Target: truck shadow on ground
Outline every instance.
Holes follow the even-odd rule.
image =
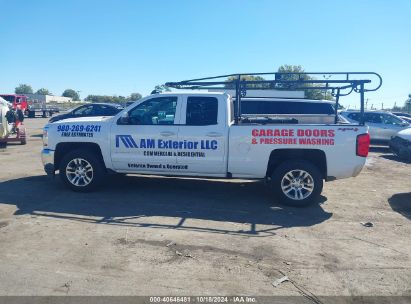
[[[90,193],[76,193],[65,188],[58,178],[52,182],[45,176],[35,176],[6,181],[0,184],[0,203],[16,205],[18,209],[14,214],[19,215],[29,214],[39,216],[100,224],[167,229],[193,230],[203,232],[255,236],[267,236],[276,235],[275,231],[282,228],[312,226],[330,219],[333,213],[325,212],[321,206],[327,199],[321,196],[321,202],[305,208],[284,207],[276,203],[268,188],[261,182],[224,182],[216,180],[133,176],[120,176],[112,177],[107,184],[98,191]]]
[[[408,161],[400,158],[396,155],[392,154],[383,154],[385,155],[380,155],[380,157],[385,159],[398,162],[406,164],[410,164],[411,162],[411,161]]]
[[[371,146],[370,148],[370,152],[380,153],[384,153],[381,155],[378,156],[380,157],[389,160],[407,164],[411,163],[410,161],[404,160],[395,155],[388,146]]]
[[[392,153],[389,147],[387,146],[377,146],[373,145],[371,146],[370,146],[369,150],[370,152],[381,153]]]
[[[411,219],[411,192],[407,193],[401,193],[395,194],[388,199],[388,201],[392,209],[397,212],[401,214],[405,217],[409,219]]]

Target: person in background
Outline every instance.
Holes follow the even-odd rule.
[[[11,133],[15,133],[16,131],[16,126],[17,114],[13,107],[11,106],[9,106],[9,110],[6,114],[6,117],[8,124],[12,126],[11,131]]]
[[[17,130],[24,120],[24,114],[22,110],[21,111],[21,107],[19,104],[17,107],[16,113],[15,126]]]

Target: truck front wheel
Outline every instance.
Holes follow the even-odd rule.
[[[303,207],[308,205],[317,201],[322,191],[323,185],[323,179],[320,172],[316,166],[309,162],[302,160],[288,160],[277,167],[274,171],[271,177],[272,188],[273,188],[276,195],[281,203],[296,207]]]
[[[75,150],[64,156],[61,162],[59,170],[59,174],[63,182],[70,188],[75,191],[82,192],[87,192],[93,190],[103,181],[105,170],[100,159],[91,152],[87,150]]]

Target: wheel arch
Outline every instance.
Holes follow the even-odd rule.
[[[285,161],[290,160],[303,160],[307,161],[311,163],[317,167],[321,173],[323,179],[327,179],[327,161],[325,152],[319,149],[276,149],[271,152],[269,158],[267,166],[266,177],[270,177],[274,171],[279,165]]]
[[[54,165],[56,169],[58,169],[64,156],[71,151],[83,149],[87,151],[90,151],[96,155],[100,160],[106,169],[106,167],[104,161],[104,160],[100,146],[96,143],[74,142],[61,142],[56,145],[56,147],[54,157]]]

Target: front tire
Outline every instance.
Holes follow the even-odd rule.
[[[61,162],[59,170],[59,174],[63,182],[72,190],[80,192],[88,192],[93,190],[101,184],[104,178],[105,170],[101,160],[90,151],[86,150],[75,150],[64,156]]]
[[[318,168],[311,163],[303,160],[289,160],[279,165],[274,171],[271,177],[272,188],[281,203],[295,207],[303,207],[308,205],[317,201],[322,191],[323,185],[323,178]]]

